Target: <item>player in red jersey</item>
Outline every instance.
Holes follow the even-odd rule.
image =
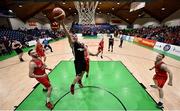
[[[158,54],[156,58],[155,64],[156,65],[149,69],[150,70],[151,70],[155,68],[155,73],[156,73],[153,78],[155,85],[150,85],[151,87],[156,88],[157,88],[159,92],[159,96],[160,100],[157,104],[157,105],[159,108],[163,108],[163,95],[164,97],[163,87],[168,78],[168,76],[169,74],[169,80],[168,85],[172,86],[172,80],[173,76],[171,72],[167,67],[166,64],[161,60],[166,56],[163,54]],[[168,72],[168,75],[167,74]]]
[[[51,91],[52,93],[52,87],[49,80],[48,76],[45,71],[46,69],[51,71],[52,69],[47,68],[47,66],[43,63],[41,59],[38,58],[38,54],[33,50],[31,49],[28,53],[32,58],[32,59],[29,64],[29,76],[30,78],[34,78],[46,88],[42,90],[45,91],[47,91],[47,94],[46,107],[50,109],[53,109],[54,106],[53,105],[50,101]]]
[[[98,49],[98,56],[100,52],[101,54],[101,58],[103,58],[102,53],[103,55],[104,42],[104,38],[102,38],[99,44]]]
[[[44,60],[43,60],[45,63],[46,59],[45,51],[43,47],[43,46],[40,42],[38,38],[36,41],[37,43],[35,47],[36,52],[41,59],[42,59],[43,56]]]

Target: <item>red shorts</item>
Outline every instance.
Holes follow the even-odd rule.
[[[86,61],[86,68],[85,70],[88,74],[89,72],[89,59],[84,60]]]
[[[45,55],[44,51],[37,51],[38,56],[40,57],[44,57]]]
[[[102,52],[103,51],[103,47],[98,47],[98,52]]]
[[[37,82],[38,80],[40,84],[41,83],[44,87],[49,88],[51,86],[48,76],[47,77],[37,78],[36,77]]]
[[[164,76],[160,76],[156,74],[155,74],[153,78],[153,80],[157,81],[157,83],[158,87],[163,88],[163,87],[166,82],[168,77],[166,76],[168,75]]]

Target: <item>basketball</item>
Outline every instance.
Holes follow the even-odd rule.
[[[52,13],[55,20],[60,21],[64,19],[65,18],[65,14],[64,10],[58,7],[57,7],[53,9]]]

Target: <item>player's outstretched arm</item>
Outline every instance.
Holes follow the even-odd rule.
[[[62,20],[60,23],[62,26],[68,38],[69,44],[72,45],[73,41],[73,40],[69,32],[65,26],[64,22]]]
[[[98,56],[98,53],[95,54],[88,51],[89,55],[92,56]]]
[[[154,65],[153,67],[148,70],[152,70],[156,67]]]

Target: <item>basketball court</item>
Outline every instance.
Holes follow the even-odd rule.
[[[83,78],[84,88],[79,88],[77,84],[75,91],[75,95],[70,95],[69,88],[75,74],[75,71],[73,63],[73,56],[70,52],[72,51],[68,46],[67,38],[59,41],[52,43],[52,46],[55,50],[53,54],[47,52],[47,66],[53,67],[53,71],[49,75],[53,88],[52,96],[52,100],[55,105],[54,110],[157,110],[155,100],[159,100],[158,99],[157,91],[148,85],[153,84],[152,78],[154,74],[154,71],[149,71],[149,66],[150,68],[153,64],[154,59],[158,53],[143,47],[133,44],[134,43],[125,42],[123,48],[119,48],[118,45],[119,41],[115,41],[115,51],[111,53],[107,51],[107,38],[105,44],[105,49],[104,58],[102,59],[99,57],[91,57],[90,70],[90,74],[89,78]],[[1,76],[1,80],[2,84],[6,84],[6,86],[1,86],[1,95],[4,101],[1,101],[1,108],[6,109],[13,108],[15,105],[16,110],[47,110],[44,104],[46,92],[45,94],[42,90],[43,86],[39,84],[33,79],[29,79],[28,75],[28,64],[30,57],[29,58],[26,52],[24,55],[26,61],[23,63],[19,63],[16,56],[8,59],[1,62],[1,72],[5,75]],[[165,60],[175,76],[174,81],[176,84],[172,87],[167,86],[164,88],[166,95],[165,97],[166,109],[179,109],[179,99],[173,99],[179,93],[173,90],[179,90],[178,83],[178,78],[180,78],[177,74],[178,74],[180,63],[174,59],[166,56]],[[82,39],[80,40],[92,45],[92,46],[89,46],[91,51],[96,51],[97,46],[94,46],[100,39]],[[19,68],[25,65],[27,68]],[[138,53],[143,53],[139,56]],[[175,101],[172,104],[171,100]],[[61,47],[66,45],[68,47]],[[139,50],[133,50],[134,48]],[[78,103],[80,105],[75,105]]]
[[[55,105],[54,110],[94,110],[99,110],[97,109],[104,110],[131,110],[135,109],[140,110],[158,110],[155,106],[155,102],[147,92],[143,88],[138,82],[124,65],[119,61],[93,61],[89,64],[93,67],[91,67],[90,76],[88,79],[84,79],[83,83],[86,85],[82,88],[77,87],[75,91],[76,95],[71,95],[69,89],[69,85],[73,79],[72,73],[73,74],[75,73],[72,61],[61,61],[54,69],[49,76],[51,80],[53,87],[53,91],[52,95],[53,95],[52,101],[55,101]],[[42,99],[41,95],[45,94],[42,91],[42,86],[38,84],[30,94],[17,108],[17,110],[45,110],[44,104],[45,95]],[[116,70],[108,70],[113,68]],[[57,86],[57,84],[61,84],[61,86]]]
[[[84,76],[82,80],[84,87],[80,88],[77,83],[75,86],[75,93],[73,96],[70,91],[70,87],[75,76],[74,57],[67,38],[62,39],[49,43],[53,49],[53,53],[48,50],[46,52],[47,59],[46,64],[48,67],[54,69],[50,72],[48,72],[48,76],[51,82],[52,88],[51,100],[54,105],[53,110],[114,110],[126,111],[137,110],[146,111],[144,110],[153,111],[158,111],[163,110],[167,111],[176,110],[180,110],[180,74],[179,76],[180,68],[180,56],[175,56],[168,53],[143,46],[130,41],[124,41],[122,48],[119,47],[119,38],[114,37],[114,47],[113,52],[108,51],[108,42],[109,38],[106,33],[99,36],[78,36],[78,40],[86,44],[92,53],[96,53],[98,48],[98,44],[104,37],[104,49],[103,58],[94,56],[90,56],[90,70],[88,79]],[[24,54],[23,56],[24,62],[20,62],[14,51],[11,55],[0,56],[0,100],[0,110],[14,110],[18,111],[31,110],[49,110],[45,105],[46,97],[46,92],[43,92],[43,86],[33,78],[29,78],[29,62],[32,58],[26,52],[34,48],[34,46],[30,47],[24,49]],[[153,79],[155,72],[154,70],[151,71],[148,69],[154,66],[154,62],[158,53],[164,53],[166,57],[163,60],[171,71],[173,75],[173,86],[167,86],[168,80],[163,88],[164,94],[164,109],[157,108],[157,102],[159,101],[159,97],[157,89],[151,88],[150,85],[154,84]],[[80,2],[74,2],[75,8],[79,14],[83,14],[79,18],[82,24],[88,23],[89,24],[94,24],[96,22],[83,13],[87,7],[82,7]],[[94,2],[92,7],[91,13],[95,13],[98,3]],[[93,14],[91,18],[95,18]],[[83,33],[77,33],[81,35]]]

